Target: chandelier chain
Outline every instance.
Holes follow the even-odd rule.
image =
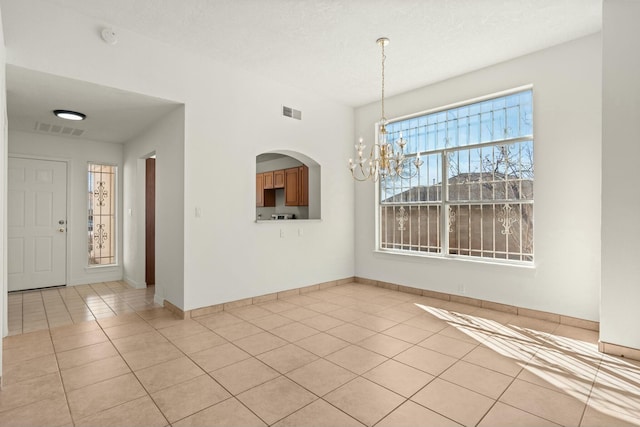
[[[385,62],[386,58],[385,51],[385,43],[384,41],[380,43],[382,51],[381,68],[381,118],[383,122],[381,125],[384,126],[386,125],[385,108],[384,99],[385,101]]]

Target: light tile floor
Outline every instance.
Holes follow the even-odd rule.
[[[115,315],[106,318],[96,304],[95,319],[11,336],[4,339],[4,387],[0,394],[0,425],[69,426],[268,426],[427,426],[490,426],[543,425],[591,426],[640,425],[640,363],[598,353],[596,332],[355,283],[187,320],[178,320],[163,308],[142,309],[151,302],[147,294],[133,304],[124,297],[130,290],[113,285],[115,300],[108,297],[107,285],[89,286]],[[23,330],[28,331],[31,297],[22,297]],[[48,316],[47,299],[43,291],[41,302]],[[130,307],[113,305],[120,299]]]
[[[37,291],[15,292],[10,293],[8,297],[8,329],[9,335],[20,334],[77,323],[115,316],[120,314],[146,310],[159,306],[153,302],[154,292],[154,286],[144,289],[133,289],[124,282],[116,281],[85,285],[55,288]]]

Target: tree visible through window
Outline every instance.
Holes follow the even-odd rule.
[[[116,166],[90,163],[88,168],[88,265],[107,265],[116,263],[116,205],[115,201],[116,193]]]
[[[533,184],[534,180],[532,90],[514,93],[387,124],[389,143],[403,137],[407,142],[406,150],[409,160],[419,155],[424,163],[415,173],[414,178],[380,177],[379,249],[407,252],[435,253],[450,256],[465,256],[531,262],[533,258]]]

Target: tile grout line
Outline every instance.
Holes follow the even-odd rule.
[[[76,424],[74,420],[73,415],[71,410],[71,406],[69,401],[68,394],[64,385],[64,381],[62,375],[62,370],[59,363],[58,357],[58,353],[56,350],[55,345],[53,341],[53,336],[49,328],[49,339],[51,340],[51,344],[54,352],[54,356],[56,360],[57,371],[60,381],[64,395],[67,406],[70,420],[71,418],[71,423],[75,426]]]
[[[598,364],[598,366],[596,370],[596,373],[590,387],[588,396],[586,397],[585,406],[580,417],[580,421],[579,421],[578,425],[582,425],[583,420],[587,410],[589,407],[589,402],[591,399],[591,395],[593,394],[593,390],[596,384],[603,360],[602,358],[601,358]]]
[[[22,309],[21,316],[21,325],[20,332],[21,334],[24,333],[24,315],[25,311],[24,306],[24,295],[21,295],[21,311]]]

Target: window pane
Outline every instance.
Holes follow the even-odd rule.
[[[448,156],[448,169],[449,201],[472,201],[495,200],[533,200],[533,141],[525,141],[516,143],[477,148],[452,152]]]
[[[493,129],[494,137],[492,140],[506,139],[508,134],[506,123],[506,115],[504,109],[498,109],[493,112]]]
[[[532,123],[532,94],[531,89],[523,92],[496,98],[448,110],[432,113],[427,115],[390,123],[386,126],[389,133],[389,142],[396,141],[401,131],[407,142],[406,153],[441,150],[447,148],[464,146],[482,142],[484,143],[522,136],[530,136],[533,130]]]
[[[417,171],[414,164],[415,156],[411,155],[408,159],[407,166],[407,173],[411,178],[401,178],[397,176],[380,178],[380,204],[438,201],[442,200],[442,166],[440,154],[424,154],[419,157],[423,163]]]
[[[523,136],[520,132],[519,119],[519,110],[518,105],[514,107],[509,107],[506,111],[506,137],[509,138],[520,136]]]
[[[385,249],[406,250],[422,252],[432,252],[437,253],[441,251],[440,236],[440,205],[389,205],[380,207],[380,247]]]
[[[449,221],[449,255],[466,255],[487,258],[529,261],[533,261],[533,228],[532,213],[533,205],[529,203],[507,203],[503,204],[462,204],[450,206]]]
[[[480,115],[480,142],[489,142],[498,138],[494,138],[493,126],[492,115],[492,111],[484,112]]]
[[[397,141],[401,129],[406,140],[404,177],[381,177],[380,182],[380,248],[404,251],[421,251],[486,258],[525,261],[533,261],[533,193],[534,169],[533,146],[533,98],[531,90],[516,93],[392,123],[387,127],[392,141]],[[440,233],[449,232],[448,247],[442,248]],[[417,169],[414,162],[418,153],[423,164]]]
[[[461,146],[465,146],[469,143],[468,139],[469,133],[469,121],[468,117],[464,117],[458,120],[458,144]]]
[[[111,165],[88,164],[88,265],[106,265],[115,263],[115,240],[116,234],[115,211],[116,205],[115,201],[116,175],[116,167]]]

